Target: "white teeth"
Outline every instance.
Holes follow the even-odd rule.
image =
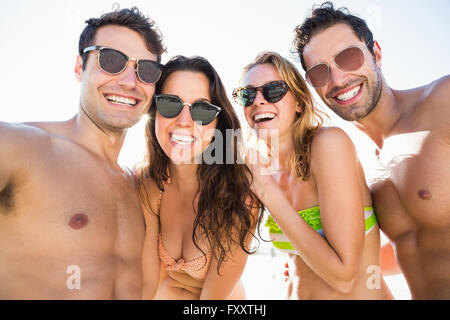
[[[137,104],[137,100],[130,98],[123,97],[119,96],[112,95],[108,95],[107,97],[106,95],[106,99],[110,101],[110,102],[122,104],[129,105],[133,106]]]
[[[196,140],[195,139],[195,138],[191,136],[175,134],[173,132],[171,135],[171,139],[175,142],[181,144],[189,144]]]
[[[350,90],[343,94],[336,96],[337,99],[341,101],[345,101],[350,99],[357,95],[360,89],[361,89],[361,85],[358,86]]]
[[[256,122],[262,119],[270,120],[274,118],[275,118],[276,115],[274,113],[268,112],[266,113],[261,113],[254,116],[254,121],[256,121]]]

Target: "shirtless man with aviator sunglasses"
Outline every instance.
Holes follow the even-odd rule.
[[[385,169],[384,173],[371,187],[375,210],[381,228],[394,246],[398,264],[406,279],[413,299],[450,299],[450,293],[450,176],[450,76],[446,76],[422,87],[406,90],[394,90],[387,85],[381,71],[382,56],[380,46],[374,39],[364,20],[349,14],[346,10],[334,9],[333,3],[327,2],[314,10],[311,16],[296,28],[294,47],[299,55],[309,83],[328,107],[343,119],[353,122],[356,127],[368,135],[378,146],[379,162]]]

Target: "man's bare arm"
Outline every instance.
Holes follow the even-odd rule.
[[[12,206],[11,199],[16,184],[21,176],[25,175],[32,160],[32,156],[39,146],[42,145],[44,132],[37,128],[22,124],[13,124],[0,122],[0,209],[8,209]]]

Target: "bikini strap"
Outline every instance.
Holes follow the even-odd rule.
[[[163,194],[162,190],[159,189],[159,193],[158,206],[158,216],[160,216],[160,209],[162,197],[162,192]]]
[[[160,209],[162,198],[163,191],[159,189],[159,193],[158,206],[158,216],[160,216]],[[171,180],[170,181],[170,176],[167,180],[167,181],[163,181],[163,187],[164,189],[164,184],[167,182],[167,184],[170,184]]]

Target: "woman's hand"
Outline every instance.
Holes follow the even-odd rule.
[[[192,293],[197,296],[200,296],[202,289],[204,281],[204,280],[195,279],[184,272],[168,271],[168,275],[170,280],[170,286],[186,290]]]
[[[278,188],[275,176],[279,171],[277,170],[279,167],[277,160],[273,158],[270,159],[263,157],[259,151],[254,149],[249,149],[248,154],[246,158],[246,163],[252,173],[253,177],[252,185],[251,186],[252,190],[257,196],[263,203],[272,188]]]

